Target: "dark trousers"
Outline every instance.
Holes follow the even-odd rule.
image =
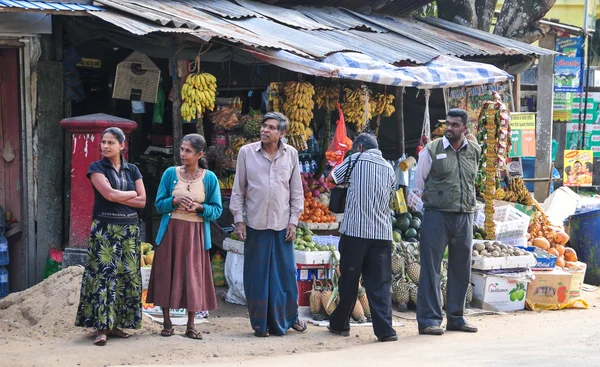
[[[447,314],[447,327],[460,328],[465,324],[464,311],[466,294],[471,275],[472,239],[472,232],[473,214],[467,213],[454,213],[429,210],[425,210],[421,231],[420,242],[420,259],[421,269],[418,287],[417,312],[417,318],[419,329],[423,329],[431,326],[440,326],[442,321],[442,309],[440,289],[440,268],[446,246],[449,246],[446,316]]]
[[[366,291],[372,317],[372,321],[375,335],[380,338],[396,335],[396,331],[392,328],[392,303],[390,290],[392,277],[391,266],[391,241],[373,240],[341,235],[339,246],[340,256],[340,268],[341,274],[339,282],[340,303],[330,317],[330,328],[340,331],[350,330],[349,321],[357,299],[359,280],[362,272],[363,282]]]

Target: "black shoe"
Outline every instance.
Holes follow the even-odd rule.
[[[389,336],[378,338],[379,343],[380,342],[387,342],[396,341],[398,340],[398,336],[396,335],[391,335]]]
[[[419,334],[422,335],[443,335],[444,333],[444,329],[438,326],[431,326],[423,329],[419,329]]]
[[[345,337],[349,337],[350,336],[350,332],[346,330],[337,330],[333,329],[329,326],[327,326],[327,327],[329,331],[330,332],[337,335]]]
[[[446,329],[449,331],[459,331],[463,332],[476,333],[478,330],[478,328],[472,325],[468,324],[465,324],[458,328],[447,327]]]

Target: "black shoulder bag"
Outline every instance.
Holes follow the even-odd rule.
[[[345,184],[334,187],[331,191],[329,206],[330,211],[334,213],[343,213],[345,209],[346,200],[349,183],[349,179],[352,172],[362,153],[360,153],[354,162],[348,169],[345,174],[344,179]],[[352,159],[350,157],[350,163],[352,163]]]

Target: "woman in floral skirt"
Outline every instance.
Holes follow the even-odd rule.
[[[142,323],[141,300],[141,275],[140,271],[141,251],[137,208],[145,207],[146,195],[141,174],[137,167],[123,159],[122,152],[125,147],[125,135],[120,128],[108,128],[103,133],[101,147],[104,159],[91,163],[87,175],[90,179],[94,190],[94,203],[93,218],[86,262],[82,282],[80,299],[75,326],[96,328],[95,345],[106,345],[107,335],[122,338],[130,337],[121,329],[140,329]]]

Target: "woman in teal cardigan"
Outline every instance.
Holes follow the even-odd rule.
[[[159,186],[155,203],[155,208],[162,216],[156,240],[157,247],[150,277],[146,302],[162,307],[164,320],[161,335],[166,337],[174,335],[174,331],[169,313],[170,309],[186,308],[188,313],[188,321],[185,335],[193,339],[202,339],[202,334],[195,329],[194,320],[196,312],[216,309],[216,297],[210,263],[209,250],[211,246],[210,222],[219,218],[222,213],[222,202],[217,178],[214,173],[208,170],[203,158],[206,145],[205,139],[199,134],[190,134],[183,137],[180,152],[182,166],[169,168],[164,172]]]

